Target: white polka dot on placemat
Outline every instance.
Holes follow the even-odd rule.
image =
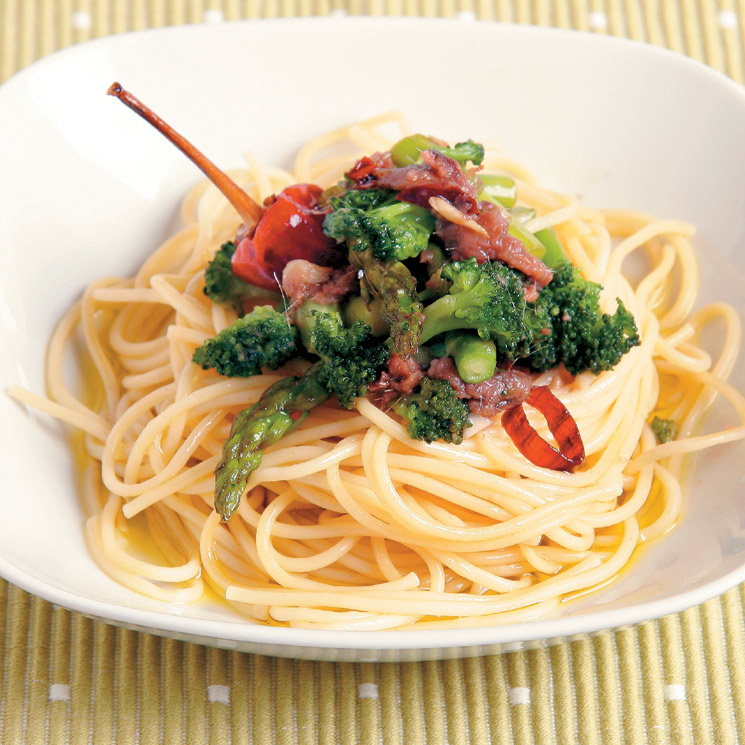
[[[330,11],[329,14],[330,17],[344,17],[348,14],[344,8],[337,8]]]
[[[70,687],[68,684],[56,683],[50,685],[49,688],[48,697],[49,701],[57,701],[70,702]]]
[[[738,25],[738,18],[736,13],[731,10],[723,10],[718,13],[717,19],[719,26],[726,29],[735,29]]]
[[[531,704],[531,693],[530,688],[524,687],[516,687],[508,689],[508,700],[511,705],[527,704]]]
[[[685,686],[681,684],[670,684],[665,686],[663,694],[666,701],[681,701],[686,699],[686,693]]]
[[[209,703],[221,703],[227,705],[230,703],[230,689],[228,686],[215,684],[207,686],[207,699]]]
[[[598,30],[606,29],[608,25],[608,19],[606,13],[602,11],[594,11],[589,14],[588,20],[590,28]]]
[[[92,19],[91,14],[85,11],[75,11],[72,15],[71,20],[73,28],[79,30],[87,30],[91,28],[92,24]]]
[[[379,695],[378,686],[373,683],[363,683],[358,686],[358,697],[361,699],[378,699]]]
[[[474,12],[470,10],[462,10],[456,13],[456,18],[461,21],[471,22],[476,21],[477,18]]]
[[[202,18],[203,22],[213,24],[220,23],[224,20],[224,16],[222,11],[218,9],[207,9],[203,11]]]

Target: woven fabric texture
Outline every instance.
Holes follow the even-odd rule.
[[[0,686],[0,743],[143,743],[258,743],[262,745],[460,745],[493,743],[503,745],[734,745],[745,742],[745,585],[701,606],[657,621],[545,649],[472,659],[400,664],[312,663],[227,652],[115,628],[53,606],[0,580],[0,637],[3,641]],[[573,28],[631,38],[671,48],[711,65],[740,83],[745,82],[745,0],[333,0],[0,0],[0,81],[56,49],[99,36],[158,26],[252,18],[353,14],[461,17],[465,20],[493,20]]]

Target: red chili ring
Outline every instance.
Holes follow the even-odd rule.
[[[546,419],[550,430],[562,450],[557,449],[543,439],[529,423],[520,403],[502,414],[502,425],[510,438],[521,453],[535,465],[554,470],[571,471],[584,462],[585,456],[583,443],[576,423],[569,412],[548,387],[538,386],[533,388],[525,402],[537,409]]]

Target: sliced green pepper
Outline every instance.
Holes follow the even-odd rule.
[[[421,153],[426,150],[436,150],[455,160],[463,166],[468,162],[478,165],[482,162],[484,155],[484,146],[471,140],[459,143],[452,147],[445,147],[430,138],[420,134],[414,134],[403,138],[393,145],[390,151],[394,166],[403,167],[419,162]]]
[[[510,211],[512,223],[517,223],[521,225],[536,217],[536,211],[534,208],[522,206],[512,208]]]
[[[524,245],[527,251],[542,261],[546,253],[546,248],[536,236],[519,223],[511,222],[508,229],[508,234],[521,241]]]
[[[414,134],[403,138],[394,144],[390,152],[394,165],[398,167],[402,167],[414,164],[418,161],[422,151],[435,148],[439,146],[431,139],[421,134]]]
[[[543,262],[550,268],[556,268],[560,262],[567,260],[567,257],[559,241],[555,230],[551,227],[536,231],[535,236],[546,249],[542,258]]]
[[[445,352],[453,358],[459,375],[463,381],[469,384],[475,384],[483,382],[491,378],[495,374],[497,357],[495,343],[488,339],[481,338],[476,332],[468,331],[452,331],[447,334],[445,342]]]
[[[480,174],[478,178],[484,185],[482,190],[479,194],[479,199],[498,204],[506,208],[512,208],[515,204],[517,196],[517,189],[515,181],[509,176],[498,174]]]
[[[390,329],[390,325],[382,318],[382,301],[378,298],[370,299],[369,306],[361,296],[357,295],[352,297],[346,306],[344,312],[345,322],[347,326],[351,326],[357,321],[361,321],[367,325],[371,330],[372,336],[377,337],[389,335]]]

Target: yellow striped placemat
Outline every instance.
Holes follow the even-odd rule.
[[[34,60],[62,47],[92,38],[132,30],[188,23],[219,22],[223,20],[324,15],[336,13],[386,15],[462,17],[572,28],[625,37],[667,47],[705,62],[741,83],[745,82],[743,51],[745,47],[745,0],[0,0],[0,82]]]
[[[505,745],[745,745],[745,585],[701,606],[662,620],[543,649],[463,660],[393,664],[318,663],[278,659],[202,647],[109,626],[53,606],[0,580],[0,637],[3,641],[0,692],[0,743],[143,743],[258,743],[262,745],[460,745],[490,743]],[[671,48],[709,64],[742,84],[745,79],[745,0],[234,0],[0,0],[0,81],[51,51],[91,38],[130,30],[186,23],[213,23],[231,19],[340,14],[357,14],[458,17],[567,27],[621,36]]]
[[[0,586],[0,635],[4,639],[0,728],[1,743],[189,743],[256,743],[262,745],[480,745],[485,742],[506,745],[732,745],[745,742],[745,586],[701,606],[655,622],[542,649],[460,660],[414,663],[341,663],[296,661],[215,649],[117,628],[62,610],[3,582]]]

